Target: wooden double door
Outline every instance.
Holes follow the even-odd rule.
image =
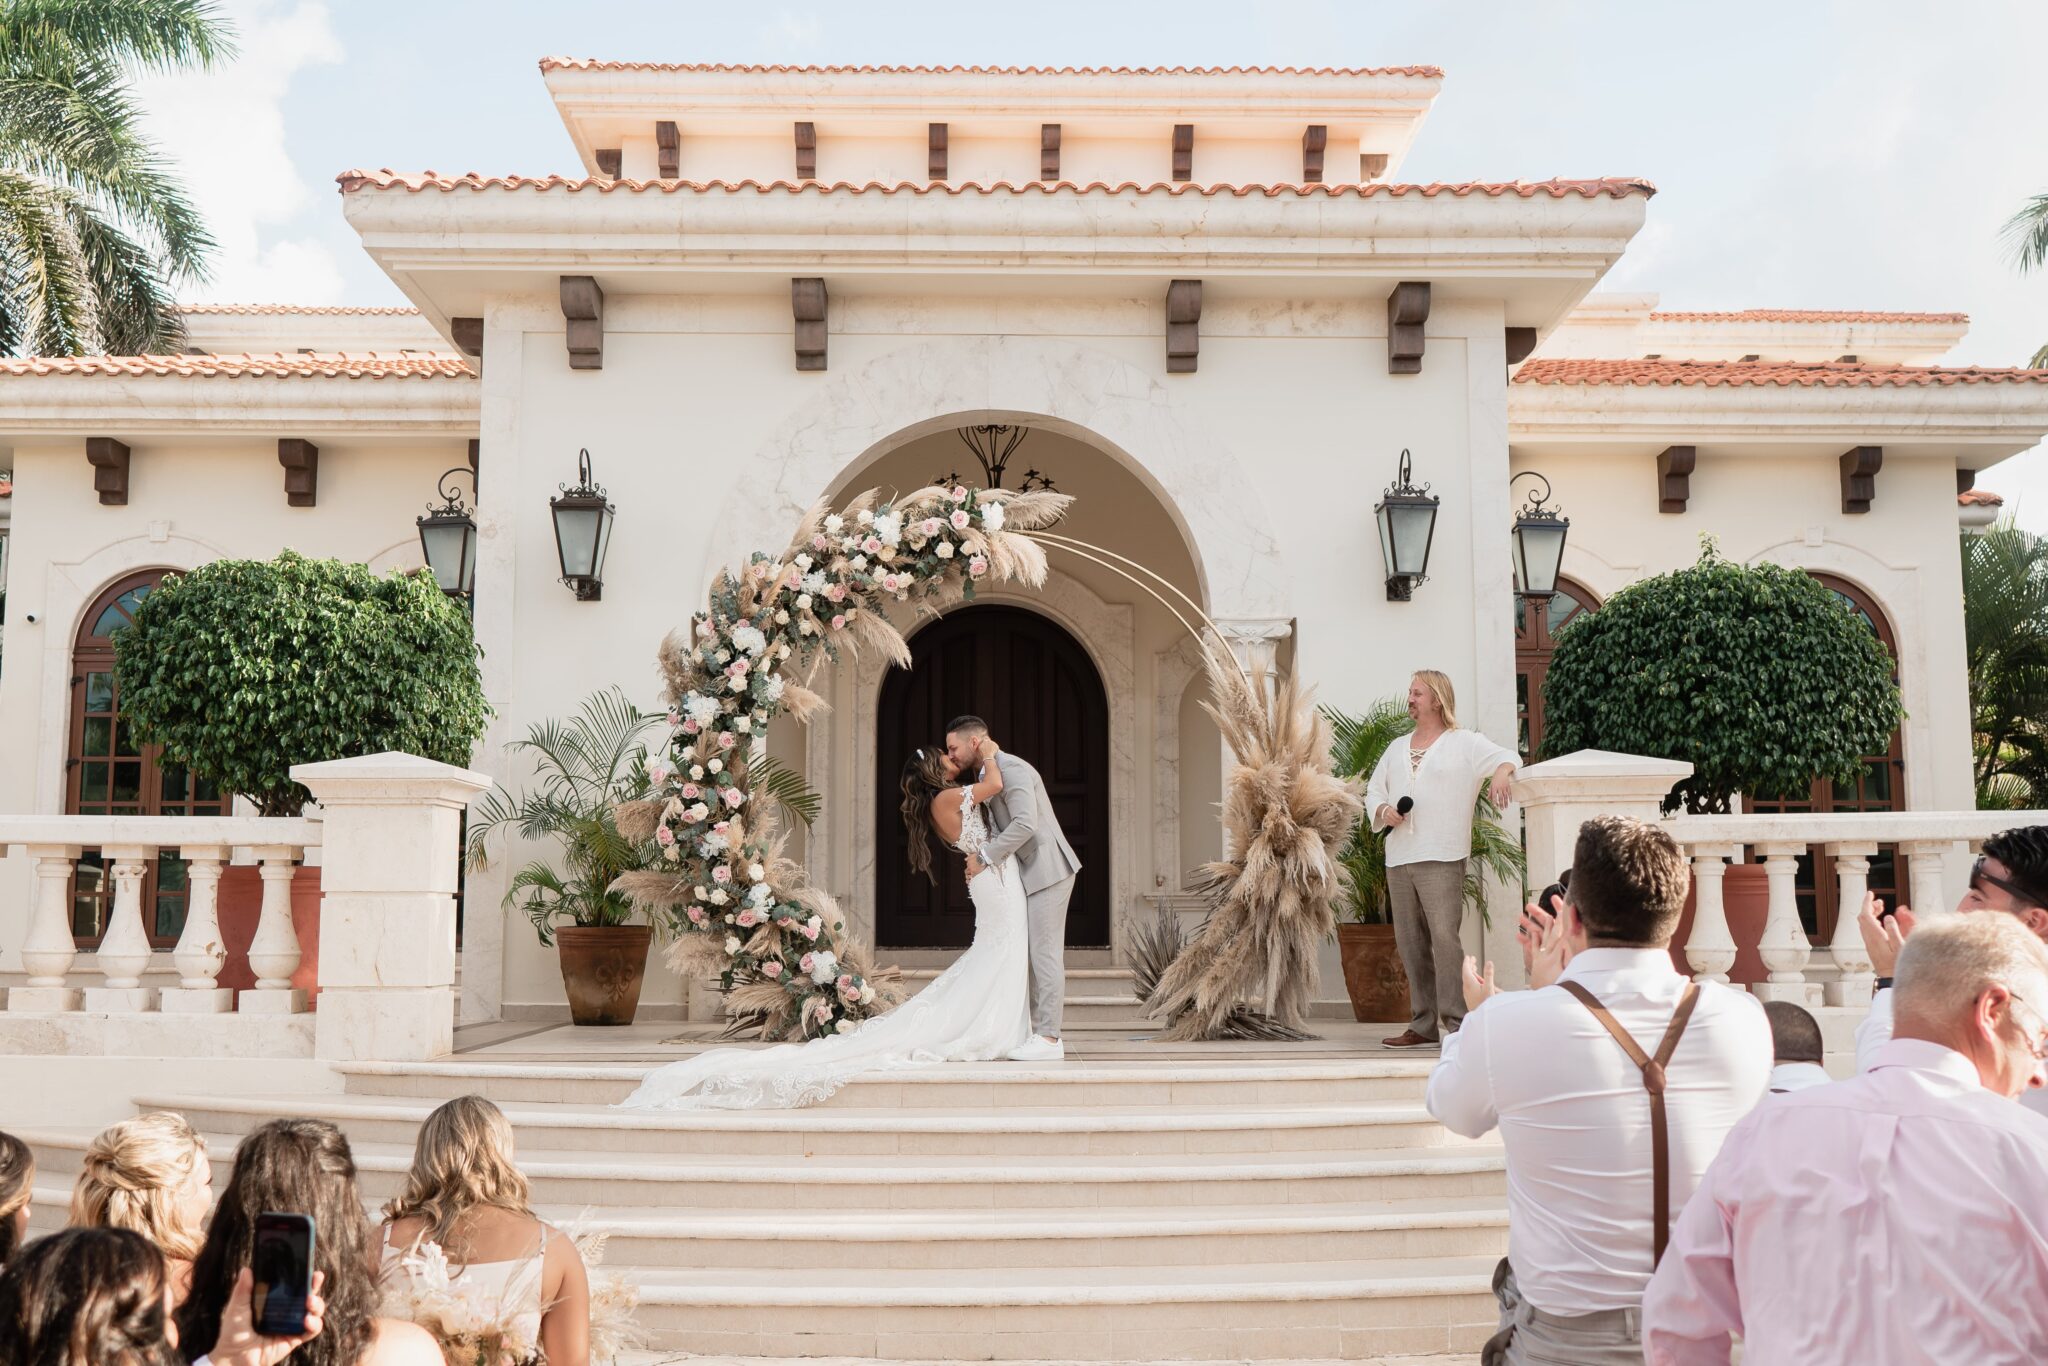
[[[1067,914],[1067,943],[1075,947],[1105,947],[1110,941],[1109,749],[1107,697],[1099,674],[1081,644],[1054,621],[1026,609],[1003,605],[968,605],[943,616],[910,638],[911,668],[891,668],[882,683],[878,704],[875,802],[877,941],[884,948],[961,948],[971,942],[974,918],[965,887],[963,859],[948,849],[935,862],[937,885],[910,869],[899,787],[905,759],[921,746],[943,744],[947,722],[963,713],[982,716],[1003,748],[1031,762],[1041,774],[1060,824],[1083,864]]]

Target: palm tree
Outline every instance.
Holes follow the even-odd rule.
[[[2009,518],[1981,534],[1961,537],[1967,672],[1971,680],[1976,781],[1980,807],[2010,809],[2048,801],[2048,538],[2027,533]]]
[[[1382,699],[1357,718],[1327,707],[1322,710],[1332,726],[1332,769],[1340,775],[1368,779],[1388,747],[1414,727],[1402,701]],[[1526,854],[1518,838],[1499,825],[1500,811],[1483,790],[1477,797],[1471,846],[1466,863],[1465,902],[1486,917],[1486,874],[1519,887],[1526,876]],[[1380,924],[1391,923],[1385,856],[1385,835],[1371,830],[1369,815],[1355,826],[1340,858],[1348,874],[1349,894],[1339,916],[1358,923]]]
[[[2024,206],[2007,221],[2004,231],[2016,268],[2023,274],[2048,264],[2048,192],[2031,196]],[[2048,367],[2048,345],[2044,345],[2030,358],[2029,365],[2035,368]]]
[[[212,241],[158,151],[142,133],[140,111],[127,86],[132,72],[210,68],[233,54],[231,29],[208,0],[0,0],[0,354],[129,354],[176,350],[184,331],[172,291],[178,283],[203,279]]]

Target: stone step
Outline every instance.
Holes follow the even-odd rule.
[[[1380,1102],[1363,1105],[1284,1108],[1006,1109],[996,1113],[901,1113],[894,1110],[646,1112],[596,1106],[518,1105],[504,1107],[523,1151],[602,1151],[614,1155],[709,1156],[741,1151],[763,1158],[805,1159],[834,1156],[1049,1158],[1084,1155],[1120,1156],[1279,1153],[1312,1154],[1464,1144],[1417,1105]],[[201,1131],[239,1136],[270,1120],[316,1113],[338,1124],[354,1143],[411,1144],[433,1102],[329,1095],[287,1095],[235,1101],[159,1092],[136,1098],[141,1109],[176,1111]]]
[[[812,1114],[853,1108],[962,1113],[995,1109],[1065,1107],[1297,1106],[1322,1103],[1420,1102],[1434,1056],[1399,1056],[1258,1064],[1189,1061],[1174,1063],[954,1064],[858,1077]],[[498,1103],[551,1102],[599,1105],[622,1101],[652,1068],[638,1064],[613,1065],[448,1061],[425,1063],[339,1063],[349,1094],[442,1099],[461,1093],[480,1094]]]
[[[692,1353],[716,1354],[1104,1361],[1233,1360],[1475,1351],[1496,1327],[1489,1285],[1494,1256],[1418,1260],[1137,1268],[1086,1267],[936,1271],[847,1267],[834,1272],[758,1277],[717,1268],[642,1272],[640,1318],[661,1347],[686,1343]]]
[[[987,1211],[995,1222],[1017,1213],[1055,1209],[1171,1208],[1194,1212],[1212,1206],[1316,1206],[1505,1195],[1504,1159],[1497,1145],[1434,1145],[1409,1149],[1387,1148],[1360,1155],[1270,1153],[1211,1156],[1064,1157],[1055,1159],[834,1157],[793,1160],[728,1154],[665,1162],[652,1155],[521,1150],[518,1159],[539,1205],[596,1212],[668,1210],[683,1214],[783,1207],[851,1212],[920,1210]],[[72,1127],[14,1130],[37,1151],[39,1184],[69,1188],[96,1129]],[[353,1143],[364,1198],[378,1204],[400,1193],[411,1160],[412,1144]],[[217,1186],[226,1183],[237,1139],[231,1133],[206,1133]]]

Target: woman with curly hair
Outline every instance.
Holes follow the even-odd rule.
[[[405,1191],[385,1207],[382,1278],[387,1286],[403,1283],[424,1245],[437,1246],[455,1271],[452,1288],[467,1302],[500,1319],[516,1341],[536,1346],[548,1366],[588,1366],[591,1309],[587,1272],[572,1240],[534,1216],[529,1205],[529,1185],[513,1161],[514,1131],[501,1110],[486,1098],[469,1094],[441,1105],[421,1125]]]
[[[156,1245],[166,1259],[175,1304],[183,1301],[190,1283],[192,1263],[204,1241],[204,1224],[213,1202],[211,1167],[204,1139],[179,1115],[161,1111],[115,1124],[96,1137],[88,1148],[72,1196],[68,1223],[75,1228],[124,1228],[140,1234]]]
[[[4,1268],[24,1243],[30,1214],[30,1206],[36,1167],[33,1153],[26,1143],[10,1134],[0,1132],[0,1268]]]
[[[284,1358],[295,1366],[445,1366],[433,1337],[412,1323],[377,1317],[378,1294],[369,1228],[347,1139],[333,1124],[313,1119],[280,1119],[261,1125],[242,1140],[207,1237],[193,1265],[189,1294],[176,1316],[185,1351],[192,1358],[214,1354],[223,1337],[223,1319],[246,1308],[230,1300],[247,1301],[257,1216],[268,1211],[309,1215],[315,1224],[314,1267],[325,1301],[323,1332]]]

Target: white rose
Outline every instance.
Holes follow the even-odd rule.
[[[828,535],[837,536],[844,530],[846,520],[840,515],[835,513],[827,516],[824,523],[825,530]]]
[[[799,630],[802,635],[810,635],[815,633],[815,625],[813,621],[807,618],[799,622]]]
[[[799,571],[809,571],[813,563],[812,557],[806,553],[797,556],[793,562]]]
[[[779,698],[782,690],[782,680],[778,678],[770,679],[771,698]],[[777,654],[779,659],[787,659],[791,653],[790,644],[784,643],[777,646]]]
[[[870,1004],[874,1002],[877,994],[875,988],[871,985],[863,985],[859,998],[862,1004]]]
[[[836,1023],[836,1032],[842,1034],[849,1033],[856,1027],[855,1022],[849,1019],[843,1018]]]
[[[750,865],[748,872],[751,881],[760,882],[765,879],[766,871],[763,864],[757,862]]]
[[[811,593],[803,593],[796,600],[796,605],[799,610],[807,611],[811,609],[813,603],[813,599]]]
[[[700,765],[692,765],[690,771],[690,775],[693,781],[702,781],[705,775],[705,769]]]
[[[708,769],[710,773],[717,774],[723,771],[724,766],[722,760],[717,758],[712,758],[708,764]]]
[[[868,559],[864,554],[855,556],[851,563],[851,567],[857,571],[865,571],[869,565]]]
[[[790,619],[790,615],[787,609],[777,609],[774,620],[779,625],[787,625]]]
[[[725,941],[724,948],[727,955],[736,955],[742,947],[741,940],[736,936],[728,936]]]
[[[752,722],[749,717],[744,716],[737,718],[734,724],[737,731],[742,734],[751,733]]]
[[[951,542],[941,541],[935,548],[934,553],[938,559],[945,560],[952,558],[955,553],[955,547]]]
[[[723,887],[713,887],[710,898],[711,902],[716,905],[723,905],[728,903],[730,899],[728,894]]]
[[[858,515],[858,521],[861,526],[865,527],[873,525],[875,521],[875,515],[871,510],[863,509]]]

